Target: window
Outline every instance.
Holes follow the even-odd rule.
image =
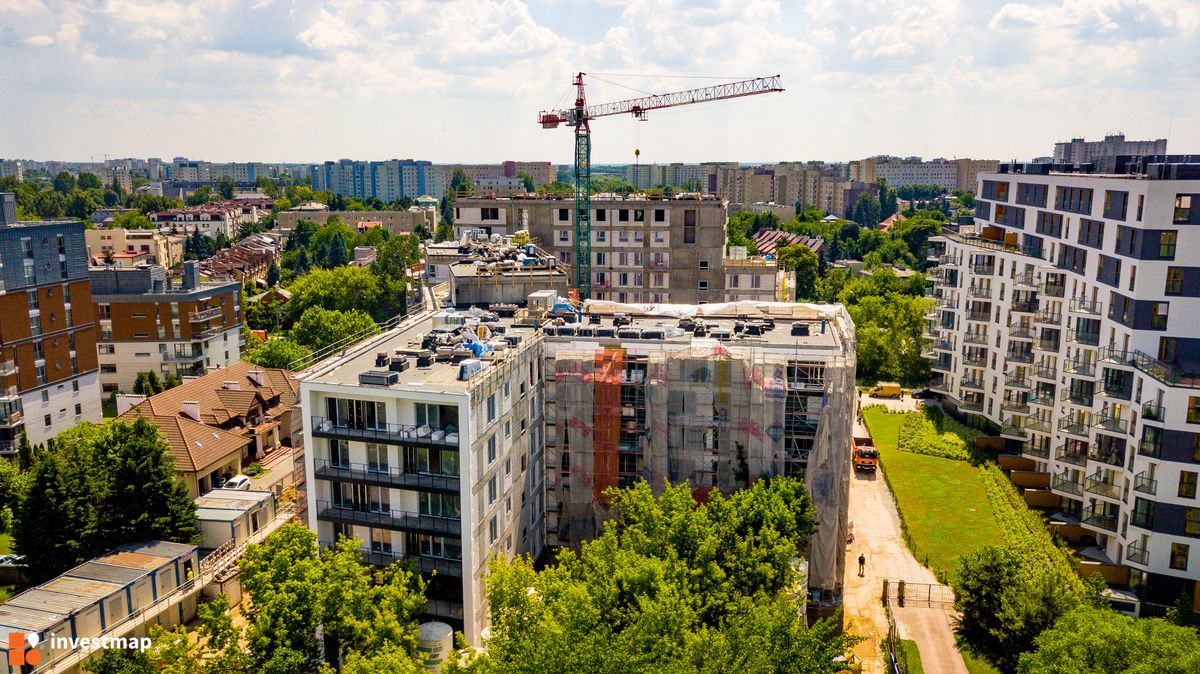
[[[73,380],[72,383],[72,390],[74,393],[78,393],[80,389],[79,388],[79,384],[78,380]]]
[[[80,417],[82,413],[82,409],[81,404],[77,403],[74,407],[75,415],[76,417]]]
[[[1195,472],[1185,471],[1181,471],[1179,479],[1178,494],[1178,498],[1187,498],[1192,499],[1196,497],[1197,489],[1197,479],[1199,474]]]
[[[739,275],[735,274],[730,276],[730,288],[739,288],[740,284],[740,280]]]
[[[707,271],[709,268],[709,260],[699,260],[699,270],[703,271]]]
[[[33,347],[35,360],[44,360],[45,356],[44,341],[37,341],[33,343]]]
[[[43,404],[49,403],[49,391],[44,389],[41,393],[41,400]]]
[[[487,440],[487,464],[489,465],[496,460],[497,448],[496,436],[494,434]]]
[[[391,531],[384,529],[379,529],[371,528],[371,548],[372,552],[383,553],[392,553],[392,548]]]
[[[1175,204],[1174,215],[1174,222],[1179,223],[1187,223],[1191,221],[1192,199],[1192,195],[1177,195]]]
[[[1177,267],[1168,267],[1166,278],[1165,295],[1182,295],[1184,274],[1184,269]]]
[[[492,422],[495,421],[497,412],[496,409],[496,398],[495,394],[491,394],[487,400],[486,407],[486,417],[488,422]]]
[[[494,544],[498,537],[498,526],[497,517],[493,516],[489,522],[489,537],[490,543]]]
[[[511,437],[511,421],[506,420],[504,425],[504,429],[505,437],[507,438]]]
[[[1155,329],[1164,329],[1167,327],[1169,303],[1163,302],[1154,302],[1152,306],[1151,327]]]
[[[666,218],[665,217],[666,214],[665,209],[654,209],[654,222],[665,222]]]
[[[510,398],[511,390],[511,386],[510,382],[505,382],[503,385],[503,394],[506,399]]]
[[[1189,535],[1200,535],[1200,508],[1188,508],[1185,515],[1185,533]]]
[[[481,220],[494,221],[499,220],[499,208],[481,208]]]
[[[1174,259],[1176,250],[1177,232],[1169,231],[1171,232],[1161,232],[1159,240],[1159,259]]]
[[[21,246],[24,257],[32,259],[34,255],[33,251],[32,240],[29,238],[21,238]]]
[[[506,458],[504,469],[505,475],[510,475],[512,471],[512,463],[511,458]]]
[[[595,213],[597,222],[606,222],[606,217],[607,211],[604,209],[596,209]]]
[[[569,209],[565,208],[559,208],[558,211],[558,219],[561,221],[567,221],[569,218]]]
[[[629,213],[628,209],[620,209],[618,212],[618,220],[621,222],[629,222]]]
[[[28,306],[29,310],[32,311],[38,310],[40,308],[38,296],[36,290],[31,290],[27,292]]]
[[[1189,545],[1181,543],[1171,543],[1170,558],[1169,562],[1170,568],[1177,570],[1187,570],[1188,566]]]
[[[605,243],[607,239],[606,238],[607,232],[602,230],[596,232],[596,238],[597,242],[601,243]]]
[[[707,291],[709,288],[709,282],[706,280],[700,280],[698,283],[698,290],[703,291]]]
[[[569,234],[569,230],[558,230],[558,240],[561,242],[569,242],[570,238]]]
[[[373,443],[367,443],[366,446],[369,472],[388,472],[388,451],[385,445]]]
[[[44,416],[44,426],[48,428],[52,425],[51,415],[47,414],[45,415]]]

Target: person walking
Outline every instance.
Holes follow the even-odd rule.
[[[866,561],[865,554],[859,554],[858,561],[859,571],[858,573],[859,577],[863,577],[865,574],[865,567]]]

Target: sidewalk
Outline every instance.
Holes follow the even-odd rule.
[[[264,472],[258,476],[251,479],[251,489],[269,491],[274,491],[277,484],[282,484],[285,488],[293,483],[293,464],[295,448],[281,447],[269,455],[266,459],[261,462]]]
[[[881,674],[886,671],[880,643],[887,633],[887,623],[881,598],[884,579],[923,583],[936,583],[935,575],[914,558],[903,541],[899,518],[893,499],[881,474],[858,473],[851,477],[849,519],[854,525],[855,541],[847,547],[846,576],[844,582],[844,601],[846,621],[850,633],[868,638],[855,649],[855,653],[863,663],[863,672]],[[901,637],[916,641],[925,671],[929,674],[968,674],[954,641],[948,610],[937,608],[893,607]],[[889,407],[913,407],[914,400],[907,398],[904,402],[888,400]],[[861,553],[866,557],[865,577],[858,577],[858,558]],[[867,435],[866,428],[857,422],[854,435]],[[864,406],[875,400],[863,398]]]

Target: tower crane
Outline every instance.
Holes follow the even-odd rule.
[[[591,166],[590,157],[591,145],[590,120],[601,117],[631,113],[636,119],[645,120],[647,111],[698,103],[708,102],[783,91],[779,75],[749,79],[706,87],[589,106],[586,103],[584,77],[586,73],[579,72],[573,80],[576,96],[574,106],[568,109],[541,111],[537,119],[543,128],[556,128],[561,124],[575,128],[574,169],[575,191],[574,195],[575,285],[580,300],[587,300],[591,294]]]

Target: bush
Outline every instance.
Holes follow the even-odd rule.
[[[919,412],[906,413],[900,424],[898,446],[899,450],[957,460],[968,461],[971,457],[967,443],[953,432],[939,432],[934,423],[927,415]]]
[[[256,477],[264,472],[261,464],[257,462],[253,462],[243,470],[243,474],[252,477]]]

